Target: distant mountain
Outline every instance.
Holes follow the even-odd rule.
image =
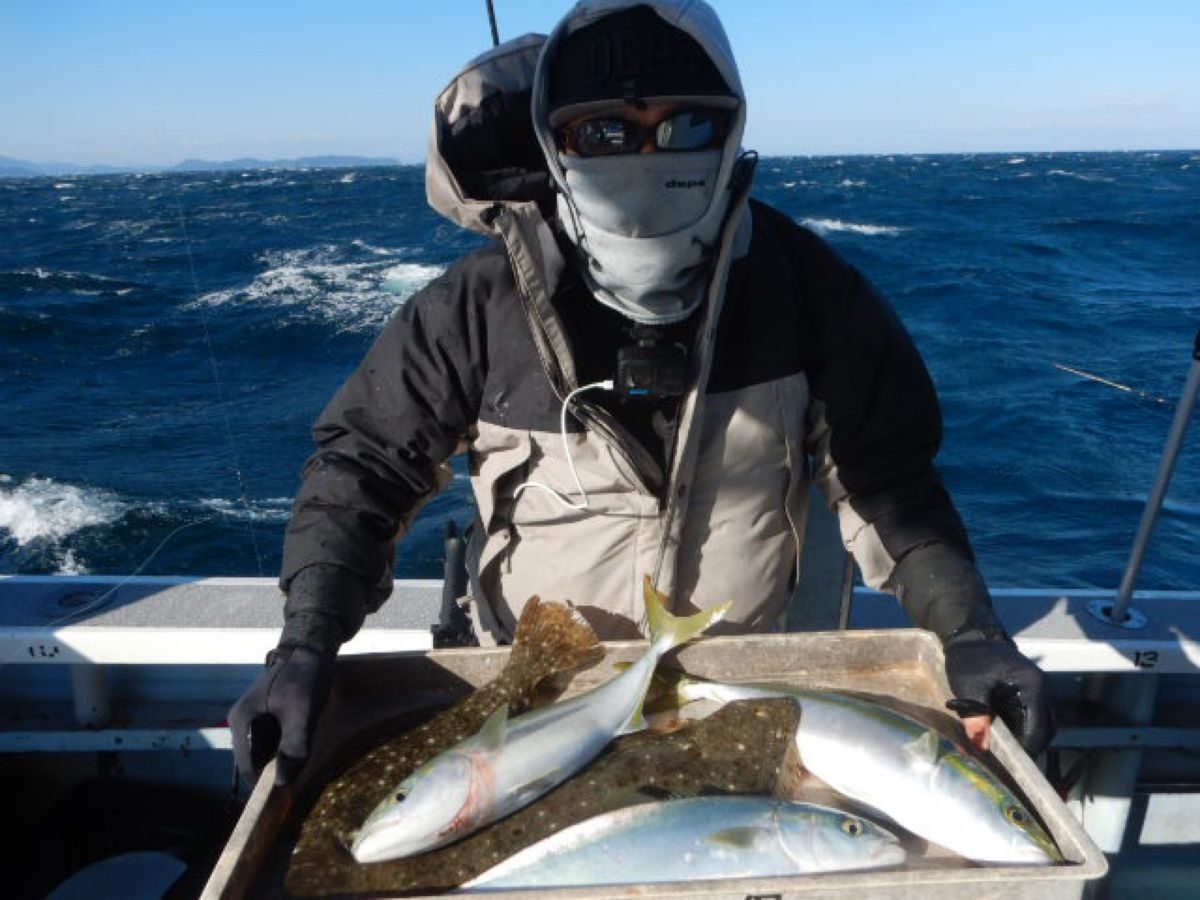
[[[312,168],[389,166],[401,164],[397,159],[331,155],[289,159],[265,160],[254,158],[242,158],[225,161],[214,161],[190,159],[173,166],[126,166],[82,165],[58,162],[40,163],[0,156],[0,178],[21,177],[113,174],[137,172],[145,173],[162,172],[202,172],[239,171],[259,169],[287,169]]]
[[[58,162],[37,163],[0,156],[0,177],[23,177],[86,174],[110,174],[119,172],[132,171],[128,168],[94,165],[87,166]]]
[[[241,158],[225,161],[213,161],[190,159],[171,167],[169,171],[181,172],[186,171],[236,171],[262,169],[333,168],[354,167],[389,166],[400,165],[399,160],[392,158],[370,158],[366,157],[329,155],[286,159],[266,160],[255,158]]]

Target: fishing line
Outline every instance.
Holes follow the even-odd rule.
[[[170,540],[180,532],[215,520],[218,516],[214,514],[194,522],[185,523],[171,530],[143,560],[135,570],[112,586],[98,597],[78,608],[71,610],[58,618],[52,620],[43,627],[53,628],[101,609],[123,587],[140,574]],[[13,658],[21,651],[17,650],[7,659],[0,661],[0,670],[12,663]]]
[[[228,401],[220,375],[204,305],[201,301],[190,237],[187,228],[182,203],[176,185],[175,200],[189,268],[195,305],[199,313],[211,371],[218,394],[221,415],[239,489],[239,500],[246,512],[246,524],[256,561],[259,577],[265,577],[265,571],[256,532],[253,526],[253,513],[249,504],[248,493],[228,410]]]
[[[1051,365],[1061,370],[1114,388],[1163,405],[1169,405],[1169,401],[1159,396],[1103,377],[1086,371],[1053,361]]]

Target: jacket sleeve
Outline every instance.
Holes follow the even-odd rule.
[[[404,537],[419,509],[449,481],[448,459],[466,438],[477,416],[486,366],[486,338],[479,300],[486,289],[472,255],[414,296],[388,323],[358,367],[325,408],[312,430],[318,448],[303,468],[303,480],[286,534],[280,584],[286,592],[298,574],[310,568],[321,586],[313,592],[318,607],[336,603],[336,594],[354,595],[356,584],[369,587],[365,610],[340,610],[342,642],[361,626],[363,613],[377,608],[390,592],[395,541]]]
[[[933,464],[942,438],[941,414],[933,383],[914,343],[885,297],[866,279],[813,234],[801,232],[802,253],[812,262],[805,275],[811,337],[809,449],[814,461],[815,479],[838,515],[843,541],[853,554],[867,585],[895,593],[914,622],[947,638],[966,629],[996,627],[987,590],[978,572],[963,523]]]

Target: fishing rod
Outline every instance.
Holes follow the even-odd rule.
[[[486,3],[490,26],[493,42],[493,46],[498,46],[500,42],[498,28],[493,4],[493,0],[486,0]]]
[[[1195,338],[1189,374],[1168,436],[1153,488],[1145,506],[1127,566],[1115,598],[1110,605],[1107,601],[1095,601],[1090,606],[1093,615],[1111,625],[1127,628],[1138,628],[1145,624],[1145,617],[1130,609],[1130,602],[1147,547],[1161,509],[1200,389],[1200,330]]]

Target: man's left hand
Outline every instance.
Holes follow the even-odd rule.
[[[952,637],[944,646],[947,679],[956,698],[946,704],[961,716],[969,739],[980,749],[987,750],[990,716],[999,715],[1029,755],[1036,756],[1048,747],[1054,732],[1053,715],[1049,690],[1045,676],[1037,666],[1019,652],[1011,640],[1004,636],[992,636],[976,631]]]

